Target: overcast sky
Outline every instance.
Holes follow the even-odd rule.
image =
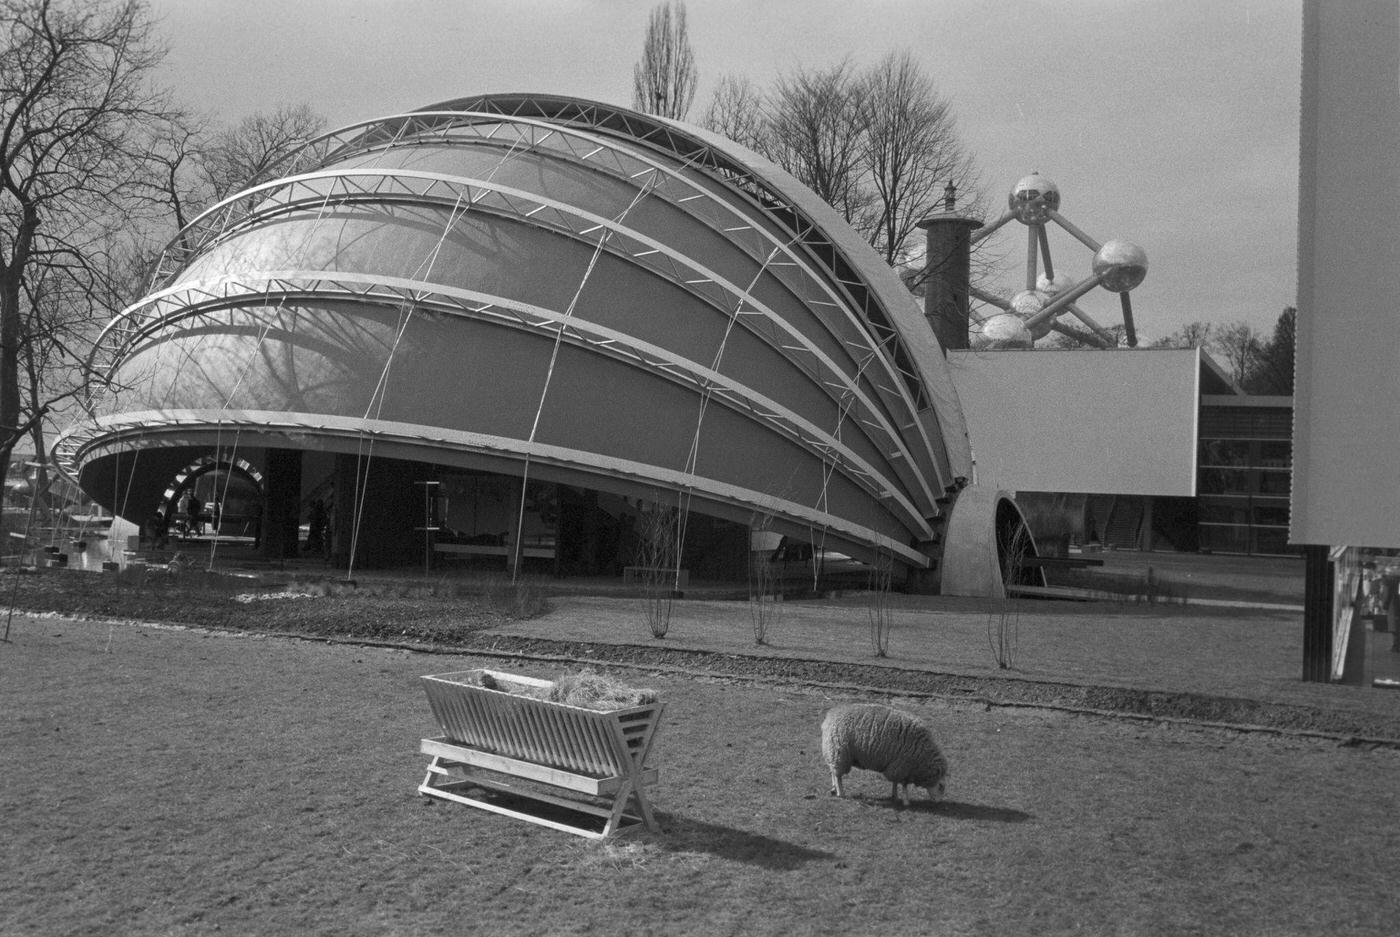
[[[1017,179],[1036,170],[1060,185],[1063,215],[1099,242],[1121,237],[1143,246],[1150,260],[1147,281],[1133,293],[1135,320],[1145,340],[1167,334],[1191,321],[1245,322],[1266,334],[1295,296],[1301,0],[688,0],[688,25],[701,80],[691,118],[702,115],[716,80],[724,74],[746,75],[762,86],[797,66],[821,66],[846,57],[865,65],[892,51],[911,50],[949,101],[997,212]],[[162,77],[188,105],[225,122],[285,104],[309,103],[333,127],[481,92],[555,92],[630,106],[632,67],[640,54],[651,0],[152,0],[169,50]],[[1024,279],[1024,229],[1013,222],[995,246],[1008,258],[997,284],[1015,290]],[[1054,265],[1080,279],[1089,273],[1090,251],[1052,227]],[[1119,322],[1117,298],[1099,289],[1079,303],[1105,326]]]

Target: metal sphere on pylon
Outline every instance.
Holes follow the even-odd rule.
[[[1025,347],[1023,333],[1034,342],[1054,329],[1100,347],[1114,347],[1118,340],[1075,304],[1075,300],[1097,286],[1119,294],[1123,317],[1123,332],[1129,348],[1137,345],[1129,292],[1144,280],[1147,270],[1146,252],[1135,244],[1117,239],[1101,245],[1060,213],[1061,196],[1057,185],[1037,171],[1020,179],[1008,194],[1007,209],[996,220],[977,229],[971,236],[975,244],[1013,220],[1020,221],[1027,230],[1026,289],[1009,300],[972,286],[972,294],[1002,311],[986,320],[979,348]],[[1054,271],[1046,229],[1053,223],[1094,252],[1091,276],[1082,280]],[[1081,324],[1073,328],[1057,323],[1064,314],[1072,314]],[[1037,267],[1042,260],[1046,275],[1038,275]],[[1019,328],[1004,316],[1019,319]]]
[[[1025,317],[1033,316],[1043,310],[1050,300],[1049,296],[1038,290],[1024,290],[1012,296],[1009,302],[1010,310]]]
[[[1009,312],[990,317],[983,322],[980,335],[975,344],[978,349],[1028,349],[1033,347],[1034,340],[1031,333],[1019,315]]]
[[[1060,193],[1056,184],[1038,173],[1032,173],[1018,181],[1008,195],[1008,208],[1017,220],[1026,225],[1043,224],[1050,219],[1050,212],[1058,210],[1060,203]]]
[[[1111,292],[1126,293],[1143,282],[1147,271],[1147,257],[1145,251],[1137,245],[1120,239],[1105,242],[1095,254],[1092,263],[1093,274],[1099,278],[1102,286]]]
[[[1052,299],[1058,294],[1074,286],[1076,282],[1074,277],[1064,272],[1055,273],[1054,278],[1048,277],[1043,273],[1037,276],[1036,287],[1037,291],[1045,294]]]
[[[1025,320],[1029,319],[1043,310],[1052,300],[1052,296],[1040,290],[1024,290],[1012,296],[1009,302],[1010,311]],[[1037,340],[1044,337],[1050,331],[1051,323],[1048,319],[1028,328],[1032,340]]]

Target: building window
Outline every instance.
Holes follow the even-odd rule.
[[[1262,494],[1287,496],[1290,492],[1291,480],[1291,471],[1286,469],[1282,470],[1272,469],[1259,469],[1258,474],[1258,482],[1257,491]]]
[[[1245,469],[1229,469],[1210,467],[1203,467],[1200,472],[1198,490],[1202,494],[1250,494],[1252,486],[1251,473]]]
[[[1248,466],[1254,463],[1251,451],[1251,442],[1247,440],[1219,439],[1202,439],[1200,462],[1201,467],[1209,466],[1214,467]]]
[[[1259,453],[1256,465],[1267,468],[1291,469],[1291,441],[1279,440],[1263,440],[1258,442]]]
[[[1201,408],[1198,481],[1199,535],[1201,549],[1223,552],[1274,554],[1296,552],[1287,542],[1291,477],[1291,412],[1290,408],[1247,406],[1213,406]]]
[[[1286,501],[1282,502],[1269,501],[1261,498],[1254,501],[1253,508],[1253,514],[1250,522],[1258,526],[1269,526],[1287,528],[1290,520],[1290,512],[1289,505]]]

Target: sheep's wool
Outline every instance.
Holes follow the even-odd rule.
[[[881,704],[841,704],[829,710],[822,721],[822,754],[832,773],[833,791],[842,797],[842,780],[852,767],[881,773],[893,784],[892,797],[903,787],[903,803],[908,804],[907,787],[911,785],[924,787],[935,800],[942,796],[948,771],[947,763],[928,726],[909,714]]]

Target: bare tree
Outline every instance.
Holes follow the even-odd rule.
[[[718,81],[701,125],[710,130],[766,156],[770,148],[769,129],[764,114],[764,95],[747,77],[726,75]]]
[[[1236,384],[1247,393],[1285,395],[1293,393],[1294,337],[1296,309],[1286,306],[1276,323],[1272,334],[1268,339],[1243,321],[1221,324],[1196,321],[1183,326],[1175,332],[1152,343],[1153,347],[1182,348],[1205,348],[1224,363]]]
[[[866,236],[890,265],[897,265],[905,258],[907,242],[920,219],[928,215],[942,197],[947,184],[970,191],[974,173],[971,162],[957,135],[950,103],[938,94],[932,82],[907,51],[888,55],[863,76],[864,89],[858,100],[865,141],[864,162],[869,184],[875,195],[873,223]]]
[[[1175,348],[1195,348],[1210,347],[1215,327],[1211,322],[1194,321],[1182,327],[1175,332],[1152,343],[1152,347]]]
[[[1280,395],[1291,395],[1294,390],[1294,375],[1296,307],[1286,307],[1276,322],[1271,338],[1263,342],[1255,367],[1244,383],[1244,389],[1250,393]]]
[[[906,281],[916,292],[937,261],[924,259],[915,238],[918,221],[937,209],[951,184],[964,209],[980,200],[974,163],[958,137],[952,109],[909,52],[891,53],[868,69],[859,69],[847,61],[816,69],[799,68],[781,77],[768,93],[760,92],[749,80],[726,75],[717,85],[703,121],[704,126],[751,148],[781,166],[838,211],[892,266],[905,268]],[[983,275],[990,264],[979,245],[973,268]]]
[[[27,328],[41,325],[62,291],[51,271],[92,271],[89,246],[104,239],[104,224],[129,212],[131,199],[141,199],[149,174],[150,137],[145,128],[163,124],[170,116],[164,97],[150,88],[147,78],[163,56],[144,4],[136,0],[93,4],[71,0],[5,0],[0,5],[0,213],[5,220],[0,226],[0,473],[6,469],[14,444],[45,415],[44,405],[24,407],[20,382]]]
[[[146,294],[165,247],[175,239],[182,248],[186,226],[207,206],[271,174],[284,158],[319,133],[323,120],[305,104],[252,115],[232,125],[211,130],[211,120],[174,110],[149,126],[143,173],[135,178],[127,208],[99,239],[68,253],[81,261],[81,271],[71,265],[57,281],[65,285],[59,294],[50,289],[45,295],[62,300],[42,316],[30,317],[35,326],[26,333],[25,343],[34,347],[27,355],[35,361],[47,361],[37,382],[31,382],[30,408],[37,411],[43,398],[52,402],[75,394],[89,376],[81,372],[89,357],[73,354],[84,343],[71,340],[80,332],[91,338],[100,323]],[[42,458],[42,439],[35,430],[35,452]],[[53,354],[55,341],[62,340],[62,354]],[[43,397],[32,392],[42,387]]]
[[[768,97],[767,120],[770,127],[768,156],[813,191],[865,235],[871,228],[869,212],[873,201],[865,180],[866,137],[862,121],[867,110],[864,98],[865,86],[848,60],[823,69],[799,69],[780,78]]]
[[[1257,332],[1245,322],[1242,321],[1215,327],[1209,349],[1220,356],[1237,384],[1243,385],[1260,360],[1262,349],[1262,342]]]
[[[182,115],[164,123],[154,132],[151,159],[153,170],[150,180],[150,199],[163,209],[163,213],[177,231],[183,228],[203,204],[210,200],[211,194],[205,190],[201,172],[202,155],[207,145],[207,129],[204,121]]]
[[[663,639],[668,633],[679,572],[681,536],[681,509],[662,503],[662,496],[658,493],[653,501],[640,515],[639,543],[635,564],[640,570],[647,623],[651,636]]]
[[[36,492],[48,489],[46,427],[52,413],[63,412],[71,400],[83,393],[88,383],[89,349],[97,325],[113,307],[103,301],[108,292],[106,257],[99,245],[90,245],[78,264],[35,264],[23,285],[21,332],[18,359],[21,408],[25,418],[11,445],[28,436],[37,467]]]
[[[215,132],[211,140],[200,151],[200,167],[203,178],[209,189],[209,202],[218,201],[261,181],[283,158],[319,133],[324,119],[307,104],[280,107],[269,113],[258,112],[233,125]]]
[[[893,555],[887,547],[879,547],[868,570],[866,598],[870,638],[875,655],[882,658],[888,656],[889,641],[893,623],[893,606],[891,601],[894,564]]]
[[[652,8],[641,60],[634,67],[633,107],[640,111],[678,120],[684,119],[694,99],[697,79],[697,71],[687,33],[685,4],[674,0],[669,0]]]
[[[753,550],[754,538],[771,543],[773,516],[765,512],[755,512],[751,517],[749,529],[749,550],[746,551],[751,621],[756,644],[765,645],[772,626],[781,616],[783,595],[781,578],[775,565],[772,549]]]
[[[315,137],[322,129],[323,119],[306,104],[280,107],[270,113],[258,112],[230,126],[212,129],[209,119],[184,114],[176,115],[155,130],[150,160],[154,170],[150,176],[148,198],[162,210],[157,230],[141,233],[162,245],[177,235],[202,209],[270,176],[283,159]]]

